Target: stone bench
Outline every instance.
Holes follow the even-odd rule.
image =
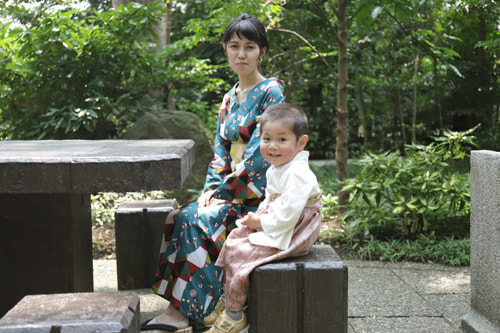
[[[330,245],[315,245],[309,254],[301,257],[291,258],[263,265],[256,268],[250,277],[250,287],[248,303],[248,315],[250,326],[250,333],[296,333],[309,333],[348,332],[348,310],[347,303],[348,281],[348,268]]]
[[[115,213],[115,228],[116,250],[117,270],[118,290],[124,290],[149,288],[153,285],[158,265],[159,254],[166,217],[173,209],[177,208],[177,203],[175,199],[169,200],[152,200],[130,201],[122,203]]]
[[[0,333],[23,333],[28,332],[32,333],[53,332],[90,332],[127,333],[140,332],[140,303],[139,296],[132,292],[101,292],[99,293],[75,293],[32,295],[26,296],[20,301],[0,320]]]
[[[330,245],[315,245],[309,254],[295,258],[290,258],[260,266],[250,275],[250,290],[248,302],[249,307],[248,312],[251,332],[266,333],[294,332],[307,333],[347,332],[347,290],[348,280],[347,267]],[[123,203],[118,209],[115,216],[118,289],[128,289],[151,288],[157,267],[162,234],[166,217],[177,205],[175,200],[156,200],[152,201],[136,201]]]

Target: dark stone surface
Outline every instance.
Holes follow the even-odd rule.
[[[333,249],[329,246],[314,245],[309,254],[301,257],[291,258],[263,265],[256,268],[250,277],[250,287],[248,303],[248,312],[250,327],[250,332],[267,333],[288,333],[347,332],[348,328],[347,295],[348,276],[347,267]]]
[[[0,141],[0,223],[2,230],[0,234],[0,285],[5,287],[0,297],[0,317],[26,295],[33,294],[93,291],[90,193],[102,191],[122,191],[157,190],[179,187],[187,176],[194,161],[194,142],[190,140],[48,140],[44,141]]]
[[[140,307],[139,296],[132,292],[102,292],[98,293],[74,293],[66,294],[34,295],[26,296],[0,320],[0,332],[11,333],[22,333],[29,332],[33,333],[60,332],[86,332],[131,333],[140,331]]]
[[[91,193],[103,191],[125,192],[130,191],[171,189],[180,187],[194,163],[194,142],[190,140],[52,140],[30,141],[0,141],[0,193],[18,194],[25,193]]]
[[[0,298],[0,316],[6,312],[27,294],[55,293],[93,290],[91,218],[90,195],[80,194],[0,194],[1,229],[0,236],[0,264],[1,268],[0,283],[3,287]]]
[[[115,227],[117,268],[118,290],[125,290],[147,288],[151,288],[154,283],[159,260],[159,255],[164,227],[166,218],[171,211],[177,207],[177,201],[173,200],[153,200],[131,201],[122,203],[115,213]]]

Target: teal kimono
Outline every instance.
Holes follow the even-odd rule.
[[[275,77],[263,81],[248,93],[246,100],[239,105],[235,91],[237,84],[225,95],[220,110],[214,146],[214,157],[209,165],[204,190],[214,190],[213,197],[229,201],[232,203],[206,207],[199,209],[196,202],[191,203],[170,214],[166,224],[156,281],[153,286],[154,292],[170,301],[173,306],[193,320],[202,322],[204,317],[212,312],[217,302],[223,293],[223,275],[221,269],[214,265],[228,234],[236,227],[235,221],[249,212],[255,212],[260,202],[264,198],[266,182],[266,171],[270,164],[263,159],[260,150],[260,141],[259,122],[260,116],[269,105],[284,102],[283,89],[283,82]]]

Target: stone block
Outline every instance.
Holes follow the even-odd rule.
[[[461,328],[463,332],[500,332],[500,224],[500,152],[484,151],[471,151],[471,221],[470,232],[471,254],[470,270],[471,274],[470,289],[471,309],[462,319]]]
[[[21,194],[9,195],[0,193],[0,221],[2,228],[0,235],[0,284],[3,288],[0,294],[0,318],[26,295],[93,291],[91,218],[90,195],[78,194]]]
[[[250,326],[250,332],[267,333],[310,333],[347,332],[348,318],[347,298],[348,288],[348,270],[346,266],[331,246],[314,245],[309,254],[301,257],[291,258],[263,265],[256,268],[250,277],[250,288],[248,302],[248,314]]]
[[[177,208],[177,203],[175,199],[169,200],[153,200],[131,201],[122,203],[115,213],[115,227],[116,249],[117,267],[118,289],[123,290],[147,288],[151,288],[154,282],[159,259],[159,254],[166,217],[173,209]]]
[[[78,293],[56,294],[32,295],[26,296],[0,320],[0,333],[16,333],[85,332],[127,333],[140,332],[140,305],[139,296],[132,292],[105,292],[101,293]]]

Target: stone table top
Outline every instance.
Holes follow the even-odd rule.
[[[151,140],[76,140],[0,141],[0,194],[55,193],[92,193],[106,191],[121,192],[147,190],[159,190],[180,187],[194,163],[194,141],[188,140],[153,139]]]

